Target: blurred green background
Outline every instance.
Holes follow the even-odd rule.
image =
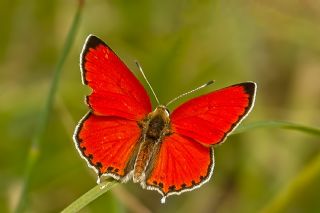
[[[88,109],[82,99],[91,91],[80,83],[79,56],[86,37],[92,33],[103,39],[123,60],[141,81],[141,76],[134,64],[134,59],[138,59],[161,102],[165,103],[169,100],[212,79],[217,81],[214,85],[180,100],[172,105],[171,109],[192,97],[228,85],[245,81],[255,81],[258,85],[256,104],[249,117],[241,125],[263,120],[283,120],[315,127],[320,125],[320,1],[314,0],[294,1],[290,0],[232,1],[200,0],[172,1],[168,0],[156,1],[139,0],[135,1],[93,0],[85,2],[79,29],[70,53],[64,66],[53,108],[41,142],[39,158],[31,175],[26,201],[26,212],[59,212],[97,184],[95,174],[80,157],[73,144],[72,136],[75,125]],[[277,128],[259,128],[229,137],[227,142],[215,149],[216,163],[214,174],[210,181],[199,189],[177,196],[168,197],[166,205],[159,204],[161,196],[156,192],[144,190],[137,184],[130,183],[118,185],[85,208],[83,212],[255,212],[263,210],[286,212],[320,212],[320,179],[319,166],[306,173],[305,169],[319,155],[320,145],[319,136]],[[61,55],[64,43],[77,7],[77,1],[44,1],[40,0],[18,1],[0,0],[0,7],[0,135],[0,212],[11,212],[15,207],[23,181],[29,149],[39,121],[39,114],[43,110],[58,59]],[[300,175],[307,175],[307,179],[294,190],[286,187]],[[286,194],[277,208],[267,208],[282,194]]]

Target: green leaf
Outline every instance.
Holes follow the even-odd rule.
[[[304,188],[305,188],[310,186],[312,182],[314,182],[316,177],[317,177],[320,172],[320,154],[318,154],[313,160],[302,169],[300,173],[299,173],[286,185],[281,189],[279,191],[273,198],[270,202],[265,205],[261,212],[268,213],[285,212],[285,207],[289,205],[295,195],[300,195]]]
[[[281,128],[294,130],[299,131],[310,134],[312,134],[320,136],[320,129],[318,128],[311,127],[293,123],[284,121],[259,121],[247,125],[241,126],[235,130],[232,134],[237,134],[241,133],[258,128]]]
[[[288,206],[290,202],[294,197],[296,195],[300,193],[302,189],[310,185],[314,180],[320,172],[320,154],[307,165],[286,185],[281,189],[279,191],[273,198],[270,202],[265,205],[261,212],[283,212],[286,206]],[[255,122],[238,128],[233,134],[237,134],[241,133],[258,128],[281,128],[294,130],[309,134],[320,136],[320,129],[293,123],[282,121],[258,121],[260,122]]]

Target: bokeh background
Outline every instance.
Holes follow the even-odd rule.
[[[320,120],[320,1],[314,0],[255,1],[251,0],[229,1],[214,0],[156,1],[139,0],[135,1],[91,0],[84,3],[80,25],[70,53],[64,65],[53,107],[41,143],[38,160],[30,177],[30,185],[26,198],[26,212],[59,212],[97,184],[95,174],[80,157],[73,144],[72,136],[76,123],[88,110],[82,99],[91,91],[80,83],[79,56],[86,37],[93,33],[110,45],[142,82],[146,85],[134,64],[135,59],[139,60],[159,99],[163,103],[212,79],[216,80],[214,85],[180,100],[172,105],[171,109],[192,97],[228,85],[249,80],[257,82],[258,88],[255,108],[241,126],[257,121],[283,120],[318,128]],[[144,190],[137,184],[130,183],[118,185],[85,208],[83,212],[256,212],[263,210],[285,212],[320,212],[320,181],[319,165],[310,168],[310,164],[319,156],[320,137],[300,131],[266,127],[246,131],[229,137],[227,142],[215,149],[216,163],[214,174],[210,181],[199,189],[177,196],[169,197],[165,205],[160,204],[160,196],[157,192]],[[43,110],[58,59],[61,55],[64,43],[77,7],[77,1],[44,1],[40,0],[18,1],[0,0],[0,7],[0,160],[0,212],[10,212],[14,210],[24,179],[25,170],[32,139],[39,124],[39,115]],[[290,186],[300,175],[308,177],[296,188],[290,191]],[[281,200],[273,209],[275,199]]]

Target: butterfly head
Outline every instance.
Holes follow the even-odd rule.
[[[170,113],[169,109],[165,106],[164,105],[160,105],[152,112],[156,113],[160,113],[161,115],[161,113],[165,115],[167,117],[169,117]]]
[[[164,125],[168,125],[170,122],[170,117],[169,119],[170,113],[167,107],[163,105],[159,105],[154,111],[149,114],[150,121],[157,120],[161,120],[161,121]]]

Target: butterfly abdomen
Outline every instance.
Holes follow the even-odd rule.
[[[149,161],[152,155],[153,150],[156,145],[152,139],[147,138],[141,143],[140,147],[136,160],[134,167],[134,171],[133,180],[135,182],[140,182],[144,180],[145,178],[145,174],[144,174]]]

